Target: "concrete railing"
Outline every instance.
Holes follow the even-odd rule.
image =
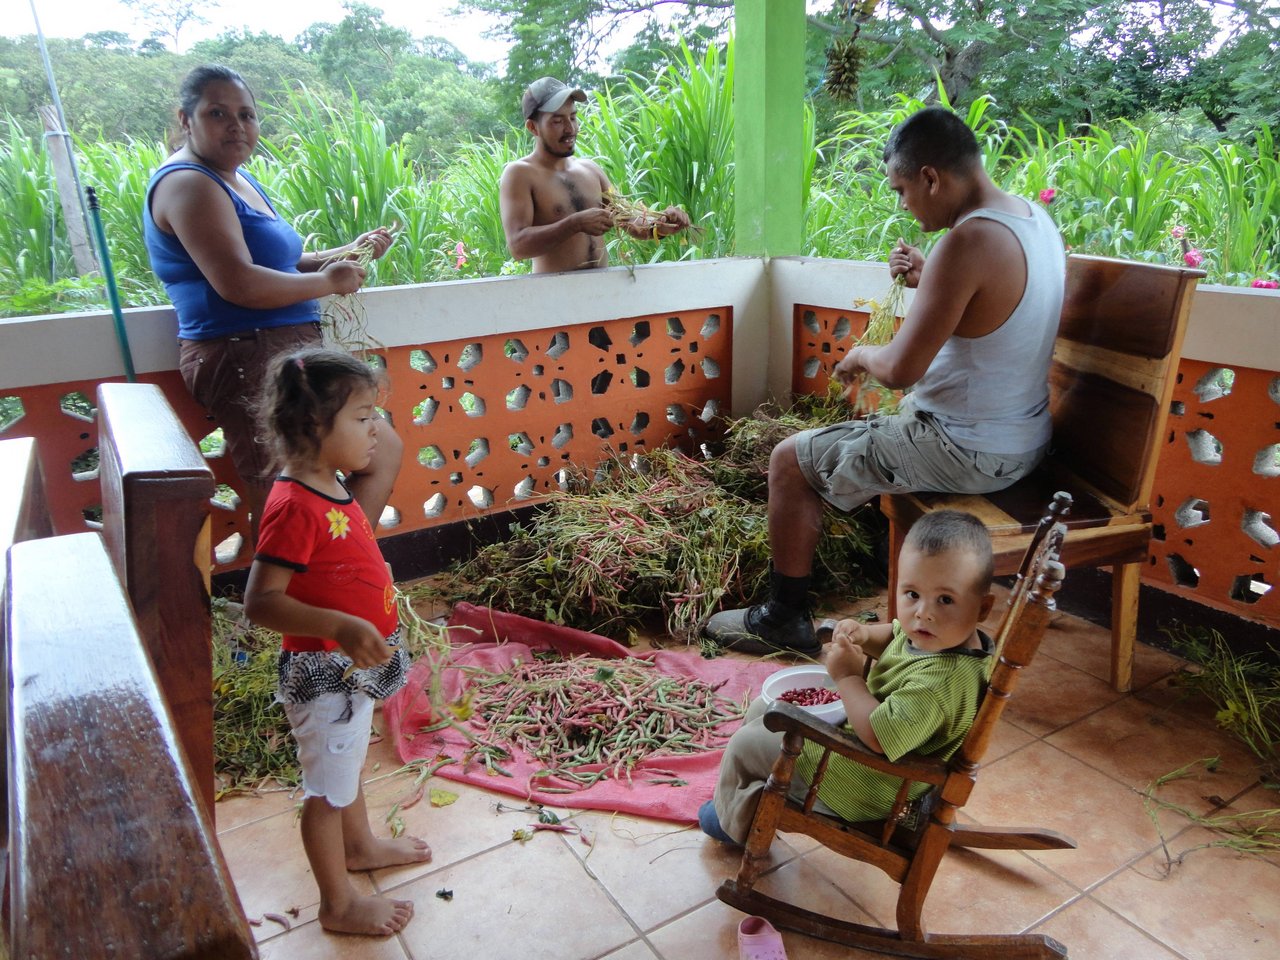
[[[854,298],[880,298],[889,284],[884,264],[798,258],[737,258],[533,277],[515,277],[372,289],[363,294],[370,334],[384,345],[390,388],[386,408],[405,442],[405,464],[380,530],[383,535],[424,529],[517,506],[551,487],[568,463],[589,464],[609,449],[677,442],[694,445],[714,434],[714,413],[745,414],[761,401],[805,389],[805,369],[818,370],[862,328]],[[1275,475],[1280,367],[1280,294],[1208,285],[1196,291],[1167,446],[1157,476],[1153,506],[1166,538],[1153,547],[1144,581],[1248,618],[1280,626],[1280,549],[1267,545],[1275,528],[1267,505],[1280,503]],[[0,397],[20,400],[26,413],[0,436],[37,435],[56,529],[69,532],[95,522],[100,501],[91,475],[72,471],[93,444],[85,421],[97,383],[123,375],[109,313],[0,321]],[[168,308],[125,312],[139,376],[160,386],[193,437],[204,438],[213,428],[177,378],[173,315]],[[229,465],[215,456],[209,462],[222,489],[212,528],[222,570],[247,564],[246,520],[233,495],[236,481]]]

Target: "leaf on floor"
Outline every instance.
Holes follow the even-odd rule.
[[[430,804],[434,807],[442,807],[447,806],[453,803],[457,800],[459,795],[450,791],[438,788],[432,788],[430,791]]]

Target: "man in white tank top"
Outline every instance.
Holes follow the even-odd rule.
[[[723,646],[753,652],[819,653],[808,605],[812,566],[826,503],[848,512],[884,492],[986,493],[1002,489],[1031,471],[1042,459],[1050,438],[1047,378],[1063,297],[1065,254],[1058,231],[1043,209],[999,189],[983,169],[978,143],[964,121],[948,110],[928,107],[894,129],[883,152],[889,183],[926,232],[946,230],[926,260],[919,250],[900,242],[889,257],[891,276],[902,275],[916,293],[902,325],[889,344],[854,346],[834,369],[835,378],[849,385],[867,376],[892,389],[910,390],[898,412],[802,432],[782,441],[772,452],[769,473],[769,529],[773,560],[769,601],[754,607],[717,613],[707,624],[706,635]]]

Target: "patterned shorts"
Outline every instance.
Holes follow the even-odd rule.
[[[286,704],[306,703],[328,694],[342,694],[349,697],[359,691],[376,700],[385,699],[405,685],[409,663],[408,656],[401,644],[401,630],[398,626],[385,642],[395,650],[390,660],[375,667],[356,670],[346,675],[353,662],[343,651],[282,651],[278,663],[278,685],[276,701]]]

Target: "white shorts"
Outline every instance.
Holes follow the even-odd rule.
[[[304,798],[323,797],[334,808],[349,806],[357,797],[371,733],[374,700],[363,693],[357,692],[350,696],[350,717],[340,720],[348,710],[348,696],[344,693],[326,693],[309,702],[283,705],[296,741],[301,770]]]

